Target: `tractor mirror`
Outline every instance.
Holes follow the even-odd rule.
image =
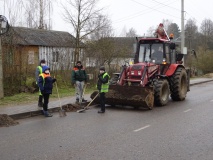
[[[176,46],[175,43],[171,43],[170,45],[170,49],[173,50],[174,50]]]

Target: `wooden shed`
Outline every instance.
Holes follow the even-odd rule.
[[[48,30],[36,29],[21,27],[11,27],[8,33],[2,36],[2,48],[3,68],[4,82],[12,83],[16,81],[20,83],[25,79],[30,76],[34,77],[35,69],[38,65],[41,59],[45,59],[47,61],[47,65],[53,70],[54,69],[67,70],[71,69],[74,57],[75,39],[70,33],[61,31],[54,31]],[[17,79],[20,80],[22,81],[17,81]]]
[[[4,36],[3,41],[3,49],[4,59],[10,61],[13,65],[20,66],[27,66],[31,68],[35,68],[39,63],[40,60],[43,59],[47,60],[47,64],[52,68],[58,66],[56,67],[63,68],[70,68],[73,59],[73,55],[75,44],[75,39],[72,35],[67,32],[57,31],[45,30],[28,28],[20,27],[12,27],[7,35]]]

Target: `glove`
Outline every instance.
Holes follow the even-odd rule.
[[[53,83],[57,81],[54,77],[52,80]]]

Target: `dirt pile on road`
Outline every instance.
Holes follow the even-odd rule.
[[[82,103],[81,105],[79,104],[67,104],[62,106],[63,109],[67,112],[74,112],[80,109],[81,109],[87,105],[89,103]]]
[[[0,114],[0,127],[4,127],[13,126],[19,124],[19,123],[12,119],[12,118],[5,114]]]

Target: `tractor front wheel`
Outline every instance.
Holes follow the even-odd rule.
[[[161,80],[156,80],[154,83],[154,102],[156,106],[163,106],[167,104],[169,99],[170,90],[169,88],[169,84],[167,80],[165,79],[159,79]]]
[[[170,80],[171,86],[170,91],[171,89],[171,97],[173,101],[180,101],[185,100],[185,99],[187,92],[187,74],[185,69],[183,68],[178,68],[175,72],[173,76],[172,76]]]

